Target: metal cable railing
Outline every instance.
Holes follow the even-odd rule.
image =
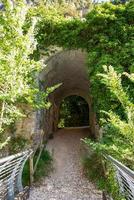
[[[16,195],[19,193],[23,192],[22,180],[22,176],[23,168],[27,159],[33,155],[33,150],[31,149],[24,152],[16,154],[16,155],[9,156],[5,158],[0,159],[0,200],[14,200]],[[106,158],[107,159],[111,161],[115,169],[116,173],[116,177],[118,181],[120,188],[120,192],[124,195],[127,200],[134,200],[134,172],[130,169],[112,157],[110,156],[105,156]]]
[[[18,154],[6,157],[7,158],[0,159],[0,200],[13,200],[15,199],[15,195],[23,191],[22,180],[22,176],[23,168],[27,159],[30,157],[33,152],[31,149],[24,152]]]
[[[122,193],[124,197],[128,200],[134,200],[134,172],[130,169],[112,157],[110,156],[106,156],[107,159],[111,161],[115,169],[116,173],[116,177],[118,181],[120,189],[121,195]]]

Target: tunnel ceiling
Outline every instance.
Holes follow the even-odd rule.
[[[55,55],[48,59],[47,63],[47,67],[41,72],[39,78],[42,83],[44,88],[53,86],[60,83],[63,84],[50,95],[50,99],[56,103],[60,103],[66,96],[74,95],[78,95],[84,97],[88,102],[89,88],[89,82],[86,64],[86,53],[81,51],[82,50],[72,50],[68,51],[63,51]]]

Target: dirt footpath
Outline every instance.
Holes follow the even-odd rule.
[[[80,151],[80,139],[86,137],[88,132],[88,128],[65,128],[67,129],[62,129],[55,133],[54,139],[50,140],[47,147],[50,152],[52,152],[54,161],[54,170],[50,175],[50,176],[44,179],[39,187],[36,187],[32,188],[31,193],[29,200],[102,200],[102,193],[96,189],[94,185],[90,182],[83,176],[81,163],[80,158],[81,160]]]

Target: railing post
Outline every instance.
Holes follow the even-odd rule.
[[[14,200],[14,196],[15,198],[14,193],[14,186],[13,182],[14,176],[13,177],[12,175],[8,181],[8,189],[7,196],[7,200]]]
[[[19,172],[16,178],[16,184],[18,192],[22,192],[23,191],[22,178],[23,169],[28,157],[29,157],[29,152],[25,155],[24,155],[21,161],[22,162],[20,168]]]
[[[32,154],[29,158],[29,162],[30,172],[30,184],[31,186],[34,180],[34,167],[33,160],[33,156]]]
[[[18,162],[17,164],[16,162],[16,166],[12,173],[10,179],[9,177],[9,181],[8,185],[9,183],[8,194],[8,199],[11,200],[13,199],[14,200],[14,191],[15,179],[16,173],[18,170],[18,168],[20,172],[21,168],[21,164],[23,160],[25,157],[24,156],[21,158],[20,159]],[[20,186],[23,191],[23,186],[21,185],[18,186],[17,184],[17,188]],[[19,183],[21,184],[21,179]],[[18,179],[18,176],[17,177]]]

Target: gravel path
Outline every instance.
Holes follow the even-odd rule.
[[[80,159],[80,138],[85,137],[86,137],[87,133],[87,129],[83,129],[64,129],[60,130],[56,133],[55,134],[54,139],[50,140],[48,144],[48,148],[50,152],[53,152],[54,162],[54,170],[49,177],[45,178],[42,182],[40,186],[32,188],[29,200],[102,200],[102,193],[96,189],[94,185],[90,182],[83,176],[81,164]]]

